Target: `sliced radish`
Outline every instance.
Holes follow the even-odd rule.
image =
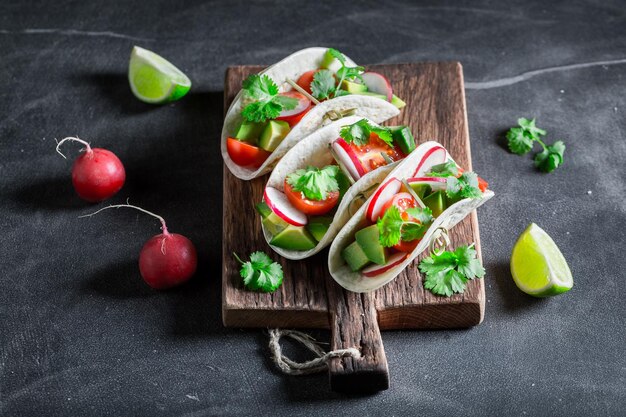
[[[348,143],[343,138],[339,138],[333,142],[332,147],[339,160],[337,162],[348,170],[350,175],[355,181],[361,178],[366,173],[359,159],[354,151]]]
[[[375,264],[365,268],[362,270],[362,274],[366,277],[375,277],[381,274],[402,263],[408,255],[408,253],[400,252],[393,255],[388,259],[387,263],[383,265],[379,265]]]
[[[385,95],[387,99],[387,101],[391,102],[393,98],[393,91],[390,83],[387,78],[382,75],[378,73],[372,72],[366,72],[362,74],[363,82],[370,92]]]
[[[373,196],[366,211],[366,217],[372,222],[376,222],[381,213],[383,207],[387,202],[393,198],[396,193],[398,193],[402,186],[402,182],[396,178],[392,178],[384,184],[380,186]]]
[[[277,120],[285,120],[295,115],[297,115],[307,110],[311,105],[311,101],[307,97],[300,93],[296,91],[287,91],[289,92],[280,93],[279,96],[282,96],[296,99],[298,102],[294,109],[286,110],[282,110]]]
[[[287,197],[284,193],[272,187],[266,187],[264,193],[264,198],[271,210],[288,223],[297,226],[303,226],[307,224],[307,216],[303,213],[292,206]]]
[[[446,149],[439,145],[435,145],[427,151],[422,158],[418,164],[416,169],[414,172],[413,177],[421,177],[425,173],[429,172],[431,168],[435,165],[441,164],[446,162],[447,158],[447,154]]]
[[[445,190],[447,186],[447,179],[440,177],[417,177],[415,178],[410,178],[406,180],[408,184],[417,183],[429,185],[434,191]]]

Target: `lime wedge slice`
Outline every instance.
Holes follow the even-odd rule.
[[[188,92],[191,86],[191,81],[185,74],[168,61],[151,51],[135,46],[134,46],[130,58],[128,74],[130,86],[133,93],[139,100],[149,103],[158,104],[173,101],[181,98]]]
[[[573,280],[571,272],[564,257],[555,243],[545,231],[532,222],[520,236],[513,248],[510,265],[512,276],[519,289],[527,294],[537,297],[545,297],[563,293],[573,288]]]

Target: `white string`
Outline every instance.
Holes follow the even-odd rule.
[[[335,358],[351,357],[357,359],[361,357],[359,350],[355,348],[342,349],[326,352],[319,345],[317,341],[309,335],[295,330],[289,330],[271,329],[269,332],[270,336],[269,347],[272,355],[272,359],[276,366],[284,373],[290,375],[304,375],[322,372],[328,369],[328,365],[329,361]],[[282,354],[282,349],[279,342],[283,336],[288,337],[300,343],[317,356],[308,362],[299,363],[294,361]]]

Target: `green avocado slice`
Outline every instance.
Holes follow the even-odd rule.
[[[276,120],[270,121],[262,132],[259,141],[259,146],[263,149],[271,152],[275,150],[280,144],[290,131],[290,127],[288,123],[284,121]]]
[[[375,224],[358,231],[355,235],[356,241],[369,260],[377,264],[384,265],[387,261],[388,254],[387,249],[382,246],[379,241],[379,233],[377,225]]]
[[[272,211],[272,212],[261,221],[264,227],[272,236],[276,236],[288,227],[290,225],[286,221],[281,218]]]
[[[429,195],[423,199],[423,203],[432,210],[433,217],[438,217],[446,208],[446,198],[445,191],[440,190]]]
[[[260,136],[262,132],[266,127],[266,123],[259,123],[247,121],[243,121],[237,130],[235,137],[237,139],[249,143],[253,145],[257,145]]]
[[[319,216],[317,217],[311,217],[308,223],[305,227],[307,229],[317,242],[321,241],[324,236],[328,230],[331,223],[332,223],[333,217],[329,216]]]
[[[300,226],[289,225],[283,230],[274,236],[269,245],[271,245],[290,250],[309,250],[314,248],[317,243],[313,237],[304,227]]]
[[[357,242],[355,241],[342,250],[341,255],[342,257],[350,267],[352,271],[359,271],[365,266],[370,263],[368,258],[365,253]]]

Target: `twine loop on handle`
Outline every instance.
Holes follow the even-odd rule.
[[[326,371],[330,360],[336,358],[350,357],[358,359],[362,356],[358,349],[354,348],[343,349],[327,352],[320,346],[316,340],[309,335],[295,330],[288,330],[272,329],[268,331],[270,336],[269,346],[273,361],[278,368],[284,373],[288,375],[306,375]],[[300,343],[318,357],[309,361],[301,363],[292,360],[282,354],[282,349],[280,345],[280,340],[283,336],[288,337]]]
[[[438,256],[442,254],[446,249],[446,247],[450,245],[450,242],[448,234],[448,230],[444,227],[440,225],[433,233],[431,239],[429,248],[431,253]]]

